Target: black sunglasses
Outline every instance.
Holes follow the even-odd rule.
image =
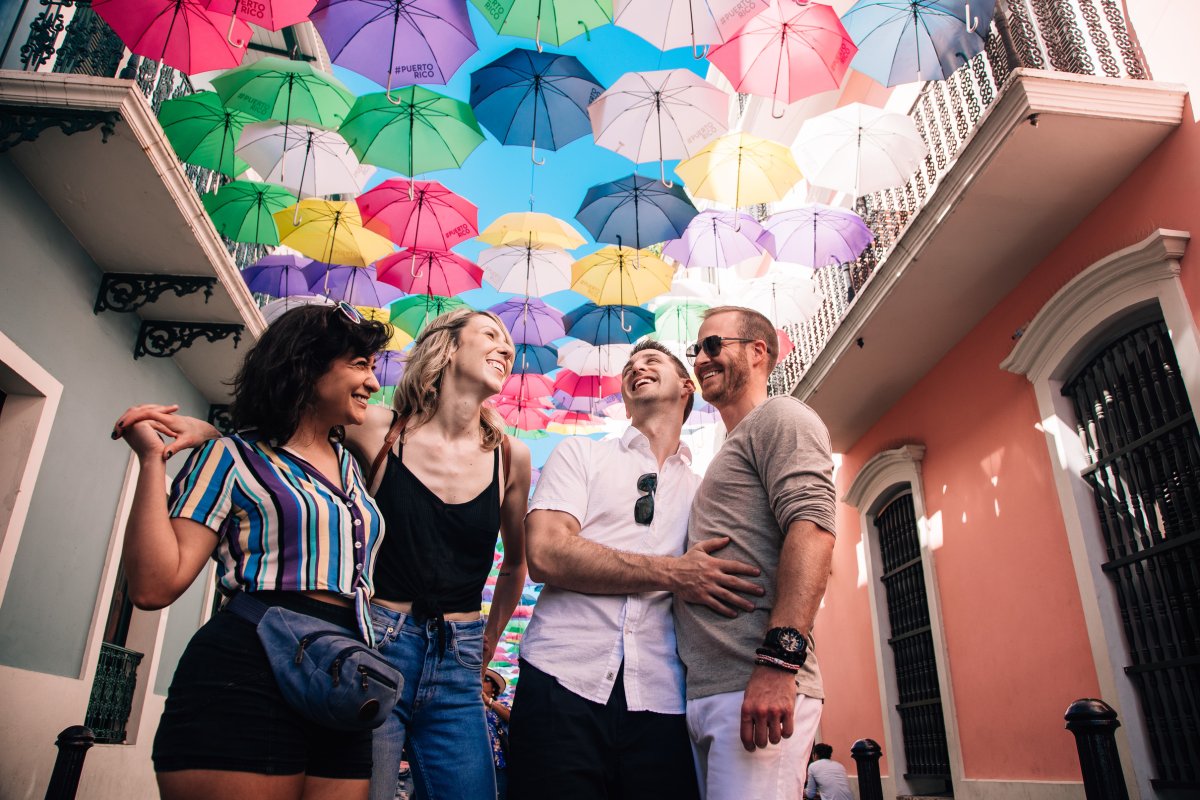
[[[689,360],[694,360],[702,350],[710,358],[715,358],[720,354],[723,344],[727,342],[747,343],[757,341],[756,339],[725,337],[717,335],[710,335],[688,346],[685,353]]]
[[[639,477],[637,483],[637,489],[642,495],[635,501],[634,514],[636,524],[643,525],[650,525],[654,516],[654,496],[657,486],[657,473],[646,473]]]

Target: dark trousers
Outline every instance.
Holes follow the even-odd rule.
[[[555,679],[521,659],[518,686],[511,711],[509,762],[509,798],[522,800],[697,800],[698,792],[693,759],[684,716],[629,710],[623,687],[623,666],[607,704],[593,703],[562,687]]]

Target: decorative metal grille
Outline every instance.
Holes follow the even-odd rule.
[[[1200,438],[1166,325],[1159,319],[1116,339],[1067,382],[1062,392],[1073,401],[1078,420],[1077,430],[1090,462],[1082,474],[1092,489],[1108,557],[1102,568],[1113,583],[1121,610],[1129,662],[1125,669],[1138,693],[1155,762],[1154,783],[1161,788],[1200,789]]]
[[[882,582],[884,586],[891,634],[888,643],[892,648],[899,701],[896,707],[901,720],[907,768],[905,778],[943,780],[948,790],[951,777],[939,682],[934,653],[930,619],[915,512],[911,493],[907,493],[890,502],[875,518],[883,567]]]
[[[125,50],[124,44],[104,21],[92,10],[90,0],[77,0],[75,13],[66,29],[66,33],[54,64],[54,72],[110,77],[116,74]]]
[[[118,744],[124,742],[135,689],[138,665],[143,658],[143,654],[107,643],[103,643],[86,715],[85,725],[95,733],[95,743]]]

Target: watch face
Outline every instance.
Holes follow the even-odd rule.
[[[803,639],[797,631],[788,629],[781,631],[778,637],[778,643],[780,648],[786,652],[791,653],[799,652],[803,645]]]

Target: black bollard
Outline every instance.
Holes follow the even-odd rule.
[[[1100,699],[1080,699],[1070,705],[1065,715],[1066,726],[1075,736],[1085,791],[1086,800],[1125,800],[1129,798],[1115,741],[1115,733],[1120,724],[1115,711]]]
[[[88,727],[76,725],[66,728],[58,736],[56,744],[59,750],[44,800],[75,800],[84,760],[86,753],[94,743],[95,739],[94,733]]]
[[[857,775],[860,800],[883,800],[883,793],[879,765],[882,751],[878,743],[870,739],[862,739],[855,742],[851,748],[851,754],[857,766]]]

